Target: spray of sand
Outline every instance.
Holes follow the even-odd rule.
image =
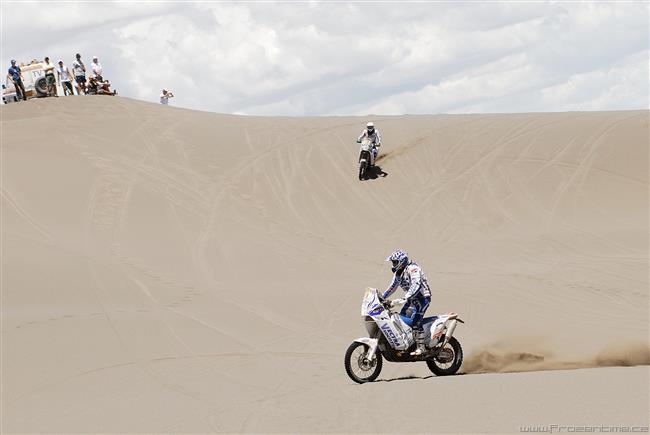
[[[607,347],[597,354],[569,360],[553,354],[551,352],[537,349],[533,351],[505,351],[493,350],[490,346],[480,349],[468,355],[463,366],[465,373],[495,373],[537,371],[571,369],[601,367],[650,365],[650,345],[646,343],[617,343]]]

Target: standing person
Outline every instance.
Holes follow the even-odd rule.
[[[70,71],[67,66],[65,66],[62,60],[58,60],[57,75],[61,84],[63,89],[64,95],[74,95],[73,88],[71,81],[72,73],[71,75]]]
[[[74,72],[77,94],[80,95],[82,90],[85,95],[86,93],[86,68],[81,58],[81,56],[78,52],[76,55],[76,59],[73,63],[73,74]]]
[[[57,96],[58,98],[58,93],[56,85],[56,78],[54,73],[55,67],[53,63],[51,63],[49,57],[45,57],[44,60],[44,67],[43,67],[45,74],[47,89],[48,96]]]
[[[164,90],[163,88],[162,93],[160,96],[160,103],[164,105],[168,105],[169,98],[173,98],[174,96],[172,92],[165,89]]]
[[[17,94],[19,94],[19,100],[21,95],[25,102],[27,99],[26,93],[22,79],[22,73],[20,68],[16,64],[16,60],[11,60],[11,66],[8,70],[8,77],[13,83]]]
[[[103,76],[102,78],[103,70],[102,66],[99,62],[97,56],[94,56],[92,62],[91,67],[93,72],[95,76],[99,81],[103,81]]]

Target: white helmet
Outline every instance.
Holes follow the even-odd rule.
[[[374,131],[374,123],[372,122],[368,122],[366,126],[367,131],[372,134]]]

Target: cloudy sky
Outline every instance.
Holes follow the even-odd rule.
[[[163,86],[174,90],[176,106],[220,112],[271,115],[450,113],[636,109],[649,107],[649,11],[648,2],[412,2],[211,2],[189,3],[158,2],[144,3],[14,3],[2,1],[2,62],[7,69],[12,58],[24,61],[47,56],[71,64],[77,51],[88,62],[97,54],[107,76],[122,95],[156,102]]]

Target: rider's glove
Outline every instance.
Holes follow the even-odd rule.
[[[359,139],[358,138],[356,142],[358,143],[361,143],[361,140]]]

